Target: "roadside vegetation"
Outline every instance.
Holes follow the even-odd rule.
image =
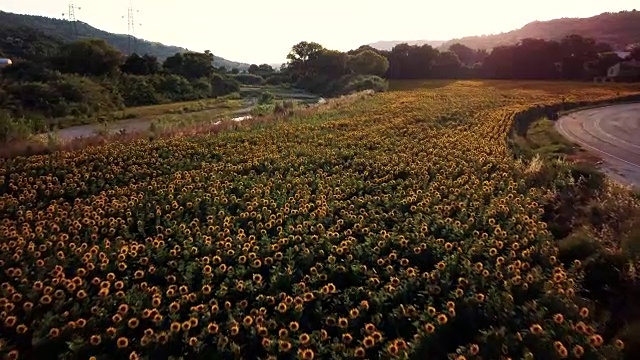
[[[638,270],[640,263],[640,238],[638,230],[640,225],[640,199],[637,195],[639,189],[631,189],[608,180],[596,167],[598,159],[594,156],[586,153],[560,135],[555,129],[553,121],[547,118],[531,119],[523,117],[520,124],[515,124],[516,131],[512,132],[510,143],[516,157],[526,165],[525,173],[528,185],[550,190],[544,203],[544,220],[552,234],[557,239],[559,260],[566,264],[579,261],[583,270],[581,295],[595,302],[597,312],[604,318],[603,332],[607,334],[618,334],[627,344],[627,359],[640,350],[640,338],[637,332],[640,327],[640,307],[635,300],[640,293]],[[554,119],[574,108],[578,109],[636,99],[638,95],[631,95],[616,93],[617,97],[586,103],[549,106],[548,111]]]

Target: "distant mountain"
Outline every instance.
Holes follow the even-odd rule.
[[[525,38],[536,38],[548,40],[558,40],[568,35],[575,34],[593,38],[598,42],[605,42],[617,49],[624,49],[630,45],[640,43],[640,11],[633,10],[614,13],[605,13],[587,18],[564,18],[547,21],[535,21],[528,24],[519,29],[499,34],[476,36],[471,36],[445,41],[420,40],[414,41],[401,40],[397,41],[379,41],[368,45],[381,50],[390,50],[399,43],[418,44],[416,45],[428,44],[442,50],[455,43],[460,43],[475,49],[485,49],[489,50],[495,47],[503,45],[513,45]]]
[[[407,43],[410,45],[417,45],[421,46],[422,45],[427,44],[433,47],[439,47],[447,41],[427,40],[416,40],[412,41],[400,40],[394,40],[392,41],[379,41],[374,43],[368,44],[370,46],[376,49],[381,50],[390,50],[396,45],[403,43]]]
[[[68,21],[40,16],[16,14],[7,12],[0,11],[0,33],[5,34],[9,33],[12,28],[20,28],[29,27],[42,32],[51,38],[56,38],[66,42],[76,40],[80,38],[101,38],[124,53],[128,53],[129,45],[131,42],[131,49],[140,54],[149,54],[157,56],[160,59],[164,59],[178,52],[184,52],[189,50],[181,47],[165,45],[157,42],[152,42],[136,38],[130,40],[128,35],[110,33],[93,27],[88,24],[78,21],[74,29],[73,23]],[[228,69],[236,68],[243,70],[248,68],[249,64],[231,61],[218,56],[214,56],[214,66],[224,66]]]
[[[586,37],[594,38],[598,42],[605,42],[618,49],[623,49],[632,44],[640,42],[640,11],[633,10],[614,13],[605,13],[587,18],[564,18],[547,21],[535,21],[528,24],[519,29],[500,34],[479,36],[472,36],[449,40],[441,47],[446,48],[455,43],[459,43],[475,49],[490,49],[503,45],[513,45],[525,38],[536,38],[548,40],[557,40],[572,34],[576,34]]]

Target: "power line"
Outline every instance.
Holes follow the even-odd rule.
[[[139,13],[139,10],[134,8],[132,0],[129,0],[129,6],[127,12],[127,32],[128,36],[127,51],[130,54],[136,51],[137,39],[135,35],[135,27],[136,23],[134,18],[134,14]],[[141,26],[141,24],[139,23],[136,25]]]
[[[75,5],[73,0],[69,0],[67,13],[62,14],[63,18],[67,18],[71,25],[71,28],[72,36],[77,37],[78,37],[78,31],[76,13],[77,10],[81,10],[81,7],[79,7]]]

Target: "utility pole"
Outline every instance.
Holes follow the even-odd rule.
[[[127,31],[128,37],[127,52],[130,54],[136,51],[137,40],[135,36],[135,25],[136,23],[134,18],[134,14],[139,13],[139,10],[135,9],[133,6],[132,0],[130,0],[128,9],[127,14]],[[142,24],[137,24],[140,25]]]
[[[68,12],[62,14],[64,19],[66,17],[69,22],[70,22],[71,26],[72,36],[77,38],[78,36],[77,19],[75,14],[77,9],[78,10],[82,10],[80,9],[82,8],[75,5],[73,0],[69,0],[68,7]]]

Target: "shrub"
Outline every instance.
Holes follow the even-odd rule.
[[[238,82],[233,78],[225,76],[218,74],[214,74],[211,78],[211,96],[216,97],[222,96],[238,92],[240,90],[240,86]]]
[[[258,99],[258,104],[269,104],[273,103],[274,99],[274,95],[271,93],[267,91],[261,93]]]
[[[279,85],[290,86],[290,85],[293,81],[293,80],[290,75],[285,74],[281,73],[274,73],[265,79],[265,83],[269,85]]]
[[[622,249],[631,257],[635,259],[640,256],[640,228],[637,223],[632,229],[631,229],[629,233],[624,236],[621,242]]]
[[[372,75],[348,75],[339,80],[339,85],[338,89],[339,93],[344,94],[349,94],[355,92],[366,90],[373,90],[377,92],[382,92],[388,90],[388,82],[380,77]]]
[[[120,87],[119,91],[123,98],[124,104],[127,106],[135,106],[152,105],[160,103],[161,99],[156,92],[155,88],[150,82],[148,77],[132,75],[123,75],[119,83]]]
[[[212,93],[212,86],[210,81],[206,78],[199,78],[191,82],[195,96],[196,96],[200,99],[204,99],[210,97]]]
[[[59,73],[46,68],[42,63],[37,63],[29,61],[22,61],[16,63],[11,66],[2,69],[0,72],[6,80],[18,82],[42,82],[53,81],[59,78],[60,74]]]
[[[559,242],[558,246],[559,250],[559,258],[563,263],[567,264],[574,260],[583,260],[588,258],[597,253],[601,248],[600,244],[589,234],[586,231],[578,230]]]
[[[53,115],[53,107],[61,102],[62,98],[57,94],[50,84],[39,82],[28,82],[24,83],[10,83],[6,90],[8,94],[14,101],[19,112],[26,111],[40,112],[49,116]]]
[[[120,106],[119,99],[101,85],[88,78],[72,75],[62,75],[55,81],[46,83],[36,82],[12,83],[6,88],[16,109],[15,113],[22,114],[39,113],[48,117],[56,117],[90,115],[117,110]]]
[[[149,78],[156,92],[166,101],[177,102],[181,101],[194,100],[197,98],[194,91],[193,87],[186,78],[178,75],[174,75],[156,75]]]
[[[590,190],[595,191],[599,191],[604,187],[606,178],[604,174],[596,169],[595,167],[589,164],[583,163],[575,163],[570,166],[571,175],[576,182],[585,186]]]
[[[265,81],[263,77],[259,75],[251,74],[236,74],[238,75],[233,75],[233,78],[240,83],[246,85],[261,85],[265,83]]]
[[[36,117],[32,118],[17,118],[6,112],[0,112],[0,142],[7,142],[25,140],[35,133],[44,131],[46,127],[45,122],[41,119]]]

